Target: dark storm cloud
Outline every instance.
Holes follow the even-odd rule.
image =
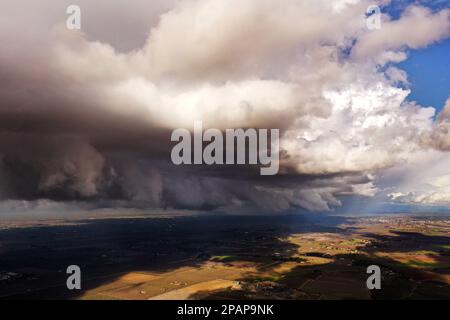
[[[387,44],[380,40],[383,35],[368,34],[361,16],[368,4],[364,1],[263,1],[249,0],[233,6],[227,1],[151,1],[101,1],[94,4],[88,0],[77,2],[82,10],[82,32],[68,30],[64,27],[68,2],[30,1],[25,13],[16,2],[0,3],[0,11],[6,16],[0,22],[0,196],[6,204],[24,202],[51,207],[47,201],[84,207],[171,208],[243,212],[282,211],[299,208],[316,211],[330,210],[342,203],[342,198],[353,195],[374,196],[377,171],[393,166],[420,151],[431,126],[433,113],[428,109],[404,105],[406,91],[393,85],[379,70],[379,64],[395,61],[402,52],[392,52],[408,45],[400,35],[411,29],[409,24],[448,28],[448,11],[433,14],[422,8],[412,10],[395,28],[397,37]],[[280,128],[282,153],[280,175],[273,177],[261,177],[256,166],[174,166],[170,160],[170,133],[177,128],[191,129],[195,120],[203,120],[207,128]],[[445,36],[438,27],[436,32],[420,34],[420,42],[410,46],[423,46]],[[356,37],[364,38],[352,56],[342,58],[342,51],[351,49]],[[417,139],[417,131],[426,134]]]

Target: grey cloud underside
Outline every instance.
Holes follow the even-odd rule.
[[[410,7],[399,22],[386,20],[386,27],[375,34],[368,32],[361,14],[369,6],[367,1],[245,1],[236,5],[227,0],[209,1],[151,2],[135,0],[125,5],[119,1],[80,2],[83,18],[83,33],[64,29],[66,3],[55,4],[51,1],[30,2],[31,11],[21,14],[20,5],[11,2],[0,4],[0,9],[8,17],[0,23],[0,78],[0,196],[5,208],[51,208],[54,202],[88,204],[88,208],[107,207],[199,209],[232,212],[280,212],[293,209],[328,211],[341,204],[344,198],[356,195],[370,197],[376,194],[384,172],[408,163],[413,171],[428,160],[423,154],[438,154],[442,162],[449,145],[446,111],[434,122],[434,110],[405,102],[408,92],[396,84],[405,82],[404,74],[393,66],[384,74],[379,67],[405,59],[405,48],[420,48],[450,35],[449,9],[434,13],[422,7]],[[208,128],[280,128],[282,153],[280,175],[273,177],[261,177],[257,166],[174,166],[170,160],[170,131],[179,127],[191,129],[195,120],[202,120]],[[409,185],[400,185],[396,194],[389,184],[390,192],[403,200]],[[406,181],[410,171],[400,171],[397,180]],[[31,33],[20,27],[24,23],[36,25]],[[417,34],[411,39],[410,27],[419,25]],[[391,29],[396,33],[388,42],[383,40]],[[425,199],[446,199],[434,192]]]

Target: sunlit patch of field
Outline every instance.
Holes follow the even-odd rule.
[[[126,283],[137,284],[144,283],[146,282],[155,280],[160,278],[160,276],[152,274],[132,272],[121,277],[116,281],[118,281]]]
[[[224,255],[220,256],[214,256],[210,259],[213,261],[223,262],[232,261],[234,259],[236,259],[236,256],[230,255]]]
[[[301,265],[308,266],[315,266],[324,265],[330,263],[334,261],[335,260],[331,258],[315,257],[305,257],[305,262],[303,263],[301,263]]]
[[[133,272],[126,274],[107,284],[86,292],[80,299],[128,299],[136,300],[159,299],[185,299],[200,292],[206,292],[238,286],[237,279],[244,277],[251,272],[256,272],[255,266],[247,263],[246,267],[239,263],[235,266],[221,263],[208,262],[199,267],[185,267],[177,269],[173,271],[156,274]]]
[[[293,269],[299,266],[299,263],[297,262],[286,262],[278,265],[273,268],[273,272],[282,274],[285,273],[291,272]]]
[[[298,267],[299,263],[295,262],[286,262],[278,265],[272,270],[277,273],[281,273],[281,274],[290,272],[296,267]]]
[[[402,266],[420,269],[424,269],[428,270],[450,268],[450,257],[446,256],[441,256],[437,253],[433,251],[428,251],[420,250],[422,251],[398,252],[379,252],[375,254],[378,257],[386,258],[387,257],[397,262]]]
[[[450,245],[436,245],[434,246],[436,249],[447,250],[445,251],[450,251]]]
[[[219,279],[215,280],[207,281],[195,284],[184,288],[173,290],[169,292],[158,295],[151,298],[148,300],[185,300],[190,299],[193,295],[198,299],[202,298],[202,295],[207,296],[209,292],[212,292],[217,290],[236,289],[240,289],[240,285],[238,281]]]
[[[331,257],[341,254],[357,254],[359,248],[364,247],[371,242],[369,239],[361,238],[356,238],[335,234],[329,234],[311,233],[311,234],[292,236],[288,239],[299,247],[298,252],[302,258],[306,257],[307,261],[304,263],[313,264],[320,264],[330,262]],[[317,252],[316,258],[322,258],[320,259],[310,259]]]

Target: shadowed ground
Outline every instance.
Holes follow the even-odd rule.
[[[449,280],[450,224],[447,218],[349,218],[319,215],[297,215],[293,216],[257,217],[227,216],[143,217],[68,221],[55,221],[50,225],[1,224],[0,235],[0,297],[7,299],[35,298],[40,299],[79,298],[88,299],[273,299],[377,299],[450,298]],[[371,291],[366,288],[366,267],[372,264],[378,264],[383,270],[382,290]],[[66,267],[72,264],[80,265],[82,272],[82,291],[69,291],[66,287]]]

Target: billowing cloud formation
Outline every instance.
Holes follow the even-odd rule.
[[[409,6],[403,14],[401,19],[394,21],[390,21],[388,17],[383,23],[383,28],[367,35],[359,41],[353,51],[354,55],[361,58],[373,57],[375,53],[381,54],[389,50],[397,50],[406,47],[414,49],[422,48],[432,43],[450,35],[450,24],[449,20],[450,14],[449,10],[443,10],[437,13],[432,13],[431,10],[423,7]]]
[[[53,7],[53,1],[30,2],[33,14],[19,12],[20,3],[0,4],[0,9],[7,18],[0,22],[0,196],[7,205],[18,201],[45,203],[81,203],[85,206],[150,208],[217,209],[233,213],[244,211],[283,211],[298,208],[315,211],[326,211],[342,204],[342,198],[352,196],[371,197],[381,191],[377,183],[388,184],[390,200],[418,203],[448,202],[448,183],[432,180],[433,190],[408,190],[407,176],[424,163],[426,154],[437,153],[441,162],[448,158],[448,107],[434,122],[435,110],[407,102],[407,74],[393,65],[407,58],[406,49],[423,47],[450,36],[450,10],[431,11],[421,6],[409,6],[397,21],[384,16],[381,30],[367,29],[364,13],[371,2],[353,1],[246,0],[239,3],[228,0],[185,0],[177,2],[151,2],[133,0],[128,4],[79,2],[83,13],[82,32],[65,29],[65,2]],[[206,127],[220,128],[281,128],[281,174],[275,178],[260,177],[253,167],[176,167],[170,161],[170,132],[176,128],[192,128],[194,120],[202,120]],[[397,174],[398,180],[381,181],[386,171],[407,167]],[[35,26],[30,34],[23,24]]]

